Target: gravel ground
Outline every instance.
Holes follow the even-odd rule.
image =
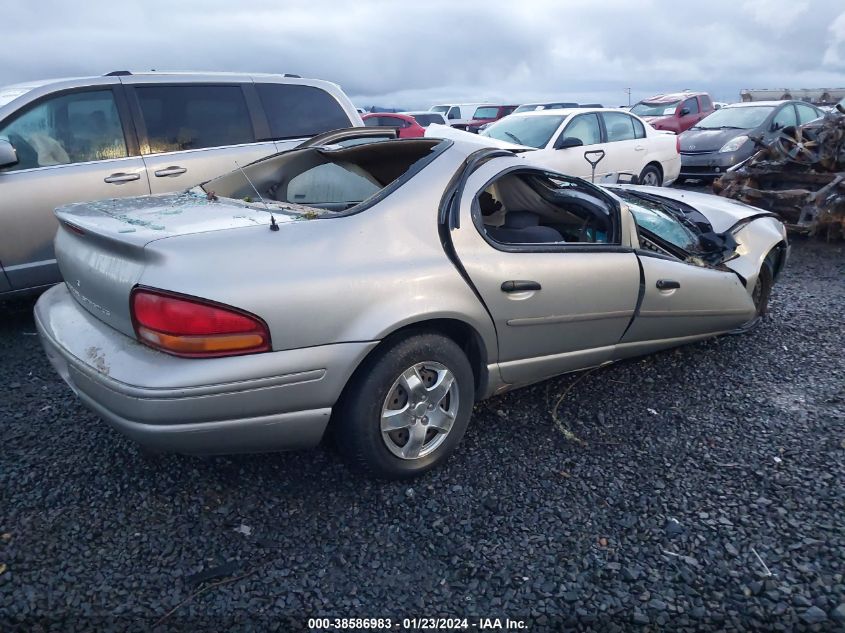
[[[579,375],[559,378],[478,405],[465,441],[446,467],[410,483],[375,483],[351,471],[329,450],[205,460],[178,456],[147,457],[81,406],[49,366],[34,335],[30,300],[1,305],[0,333],[0,630],[148,629],[208,629],[303,630],[313,616],[405,618],[439,616],[469,617],[470,631],[481,616],[524,619],[528,630],[845,630],[845,371],[842,316],[845,305],[845,247],[804,242],[794,245],[792,264],[775,290],[769,320],[747,335],[717,339]],[[558,399],[560,426],[551,414]]]

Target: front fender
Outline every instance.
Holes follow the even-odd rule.
[[[750,294],[755,285],[764,261],[770,252],[781,243],[786,244],[786,230],[782,223],[774,217],[761,217],[747,223],[733,234],[739,245],[736,252],[740,256],[724,264],[729,268],[733,270],[743,278],[747,289]]]

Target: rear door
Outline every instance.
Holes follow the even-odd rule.
[[[0,170],[0,256],[8,284],[14,290],[50,284],[61,280],[53,249],[53,239],[58,225],[53,210],[67,203],[150,194],[150,189],[143,161],[138,155],[137,144],[121,89],[115,78],[104,78],[99,85],[64,91],[34,101],[0,123],[0,135],[9,139],[16,149],[19,163]]]
[[[276,152],[276,146],[272,139],[261,139],[256,132],[254,119],[241,83],[145,83],[143,76],[125,78],[138,129],[141,150],[153,194],[183,190]]]
[[[639,176],[647,160],[647,139],[640,137],[644,131],[638,121],[626,113],[620,112],[601,112],[600,115],[605,132],[606,143],[602,147],[606,153],[605,157],[600,166],[605,174],[628,174]]]

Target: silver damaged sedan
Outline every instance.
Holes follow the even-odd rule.
[[[476,401],[556,375],[752,327],[764,315],[770,291],[789,254],[784,227],[772,214],[714,196],[660,188],[625,186],[603,187],[550,171],[511,151],[440,139],[389,139],[387,130],[362,128],[332,132],[181,193],[71,205],[58,209],[57,259],[65,282],[44,293],[34,307],[38,330],[51,363],[85,404],[126,436],[153,450],[200,454],[270,451],[314,446],[330,433],[351,461],[376,476],[395,478],[415,476],[444,461],[461,441]]]

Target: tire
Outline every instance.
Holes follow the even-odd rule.
[[[663,178],[660,169],[655,166],[650,164],[644,168],[639,177],[639,184],[649,186],[662,186]]]
[[[384,341],[355,373],[345,389],[333,416],[332,425],[337,447],[354,466],[371,475],[388,479],[405,479],[417,476],[443,463],[455,449],[465,433],[474,403],[474,375],[466,355],[453,340],[434,333],[413,333]],[[447,390],[448,377],[454,379]]]
[[[765,316],[767,312],[771,291],[773,284],[773,260],[774,254],[770,253],[765,259],[752,292],[752,297],[757,313],[757,317],[761,318]]]

